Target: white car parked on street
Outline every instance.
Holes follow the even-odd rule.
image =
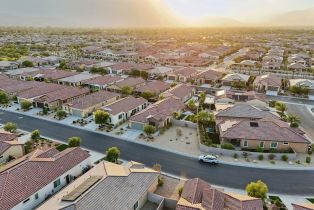
[[[214,164],[218,164],[219,162],[217,158],[218,157],[216,157],[212,155],[202,155],[200,156],[199,157],[199,161],[206,163]]]

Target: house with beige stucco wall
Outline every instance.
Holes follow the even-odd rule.
[[[0,131],[0,164],[8,162],[11,159],[19,158],[19,157],[23,156],[24,152],[24,144],[18,141],[17,136],[17,135],[3,131]]]

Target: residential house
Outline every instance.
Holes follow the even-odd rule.
[[[130,118],[130,125],[131,129],[144,130],[145,125],[151,125],[157,128],[161,128],[166,126],[170,123],[173,118],[173,113],[178,111],[182,111],[185,107],[185,104],[180,100],[176,99],[172,97],[167,98],[159,101],[151,105],[146,109],[136,114]]]
[[[53,148],[46,150],[37,150],[5,165],[0,170],[0,182],[1,190],[0,205],[2,210],[30,210],[35,208],[45,200],[68,184],[75,178],[79,176],[90,167],[91,163],[88,152],[79,148],[69,148],[61,152]]]
[[[205,84],[213,84],[219,81],[222,77],[222,73],[214,70],[209,69],[198,73],[194,78],[195,78],[195,82],[200,85]]]
[[[235,73],[231,73],[229,74],[228,74],[221,79],[222,85],[225,86],[230,86],[228,87],[232,86],[233,82],[243,82],[247,83],[249,79],[250,76],[243,74]]]
[[[128,96],[117,101],[102,107],[100,108],[103,110],[109,113],[110,115],[110,120],[109,120],[111,124],[116,125],[128,119],[132,116],[144,109],[148,106],[148,101],[142,98],[136,98],[132,96]]]
[[[85,174],[77,179],[72,183],[51,198],[38,208],[38,210],[57,209],[73,209],[80,210],[101,209],[124,210],[138,210],[144,208],[142,207],[150,206],[150,210],[153,205],[155,210],[159,206],[149,201],[149,194],[154,193],[157,187],[159,173],[138,163],[132,161],[126,165],[119,165],[108,162],[100,162]]]
[[[162,94],[163,97],[169,97],[171,96],[181,100],[183,102],[185,102],[189,100],[195,93],[195,88],[189,85],[185,84],[179,84],[175,86],[168,90],[163,93]]]
[[[267,74],[265,75],[260,75],[256,77],[253,83],[253,86],[256,91],[266,93],[266,95],[274,95],[276,96],[279,92],[281,88],[282,82],[281,83],[282,79],[281,78],[273,74]]]
[[[51,92],[49,92],[41,96],[34,99],[33,102],[33,106],[36,107],[41,107],[39,108],[47,107],[51,109],[54,109],[61,108],[63,104],[68,103],[69,103],[74,100],[84,96],[88,94],[89,93],[89,89],[85,88],[69,87],[61,89]]]
[[[175,71],[168,74],[167,75],[167,80],[170,80],[183,82],[185,83],[191,80],[198,72],[195,68],[187,67],[180,69]]]
[[[236,119],[232,120],[232,119],[223,121],[217,124],[218,131],[220,135],[221,143],[231,143],[236,146],[245,149],[253,149],[262,148],[267,151],[271,150],[280,151],[290,151],[291,148],[294,152],[301,153],[307,153],[309,148],[310,142],[307,138],[298,132],[298,130],[291,128],[289,124],[273,117],[267,117],[262,119],[256,120],[249,120],[245,119],[241,120]]]
[[[91,74],[87,72],[82,72],[82,73],[68,77],[64,78],[58,80],[58,84],[64,85],[75,86],[73,87],[80,86],[85,83],[84,82],[94,78],[100,77],[102,75],[95,74]]]
[[[264,57],[263,56],[262,65],[262,69],[267,70],[277,69],[278,70],[282,68],[283,66],[283,57],[281,56],[272,55],[268,55]]]
[[[289,69],[287,70],[298,71],[302,71],[300,72],[307,70],[308,68],[307,66],[301,63],[297,62],[298,63],[293,63],[289,64],[287,68]]]
[[[230,68],[236,70],[253,70],[257,69],[258,65],[258,62],[257,61],[249,60],[244,60],[239,63],[236,63],[231,65]]]
[[[256,120],[261,119],[267,117],[277,117],[267,110],[254,106],[246,104],[237,104],[216,114],[216,118],[217,122],[227,120],[241,120],[245,119],[250,120]]]
[[[172,86],[168,83],[161,81],[157,80],[153,80],[146,83],[146,84],[139,87],[135,89],[135,92],[139,94],[141,94],[147,92],[152,93],[157,96],[161,93],[165,91],[171,87]]]
[[[0,164],[1,164],[5,163],[11,159],[13,159],[20,158],[24,153],[24,144],[18,141],[17,136],[16,134],[9,133],[4,131],[0,131]]]
[[[314,100],[314,80],[304,79],[290,79],[289,82],[290,87],[294,86],[301,87],[309,89],[309,93],[308,96],[309,100]]]
[[[294,210],[314,210],[314,204],[298,204],[292,203],[293,209]]]
[[[0,71],[7,71],[17,69],[19,65],[18,64],[18,63],[10,61],[0,61]]]
[[[86,117],[91,116],[93,112],[94,112],[101,107],[114,102],[120,98],[120,95],[116,93],[105,91],[102,90],[89,95],[84,96],[74,100],[68,103],[63,104],[63,110],[70,114],[74,116],[81,117]]]
[[[102,76],[91,79],[84,82],[84,85],[88,85],[88,87],[92,90],[103,90],[107,88],[105,87],[112,85],[117,82],[123,81],[125,79],[119,76],[104,75],[106,76]]]
[[[121,81],[119,81],[111,85],[107,86],[107,88],[106,89],[113,92],[121,92],[123,87],[129,87],[133,89],[134,91],[137,88],[146,84],[146,82],[144,79],[140,78],[137,78],[129,77]]]
[[[36,82],[40,84],[39,85],[35,87],[33,87],[22,92],[17,95],[18,102],[20,103],[25,100],[33,102],[35,98],[37,98],[54,91],[64,90],[67,88],[64,86],[56,84],[52,84],[42,83]]]
[[[198,178],[194,178],[189,180],[185,182],[181,197],[179,199],[175,210],[225,210],[229,209],[236,210],[263,210],[263,201],[258,198],[254,198],[249,196],[225,192],[221,189],[215,188],[210,185],[204,181]]]
[[[0,90],[6,93],[11,98],[27,90],[31,89],[35,87],[39,87],[43,84],[41,84],[37,82],[27,82],[15,80],[8,79],[4,79],[0,81]]]
[[[26,73],[35,72],[36,72],[41,69],[37,68],[29,67],[31,68],[21,68],[12,70],[5,73],[5,74],[11,78],[17,79],[21,77],[19,76]]]
[[[21,80],[29,80],[29,79],[37,81],[44,81],[53,83],[57,83],[58,80],[61,79],[79,74],[79,73],[71,71],[69,71],[53,69],[44,70],[40,69],[40,70],[32,72],[26,72],[21,74],[20,77]]]

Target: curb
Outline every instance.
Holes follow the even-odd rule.
[[[154,145],[148,144],[131,139],[126,138],[124,137],[120,137],[113,134],[97,131],[90,129],[62,123],[54,120],[41,117],[34,115],[30,115],[23,113],[11,110],[7,110],[0,107],[0,111],[1,110],[5,112],[9,112],[18,114],[43,120],[51,122],[78,129],[99,134],[102,135],[107,136],[126,141],[131,142],[136,144],[153,148],[175,154],[187,157],[193,159],[198,160],[198,156],[172,150],[164,148],[163,147]],[[250,165],[242,163],[238,163],[220,160],[220,163],[226,165],[243,167],[252,168],[262,169],[275,170],[290,170],[309,171],[314,170],[314,167],[279,167],[256,165]],[[62,142],[63,141],[53,139],[49,137],[43,136],[43,137],[56,141]]]

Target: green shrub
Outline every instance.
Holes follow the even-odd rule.
[[[306,163],[309,163],[307,164],[311,163],[311,158],[312,157],[308,156],[306,158]]]
[[[273,160],[270,161],[271,164],[275,164],[275,161]]]
[[[264,148],[258,147],[256,150],[256,152],[263,153],[264,152]]]
[[[295,164],[301,164],[301,161],[299,160],[294,161],[297,163]]]
[[[277,156],[274,154],[269,154],[268,156],[269,160],[275,160],[273,159]]]
[[[183,187],[180,187],[178,190],[178,195],[181,197],[183,191]]]
[[[221,148],[229,150],[234,150],[234,146],[230,143],[225,143],[221,145]]]
[[[56,149],[61,152],[62,151],[68,148],[68,145],[64,144],[61,144],[57,146]]]
[[[264,158],[264,155],[259,155],[258,158],[261,162]]]
[[[236,152],[233,156],[234,159],[237,159],[238,158],[238,154]]]
[[[158,187],[162,187],[164,185],[164,181],[163,178],[159,177],[158,178]]]
[[[282,155],[281,158],[282,161],[288,161],[288,156],[286,155]]]

